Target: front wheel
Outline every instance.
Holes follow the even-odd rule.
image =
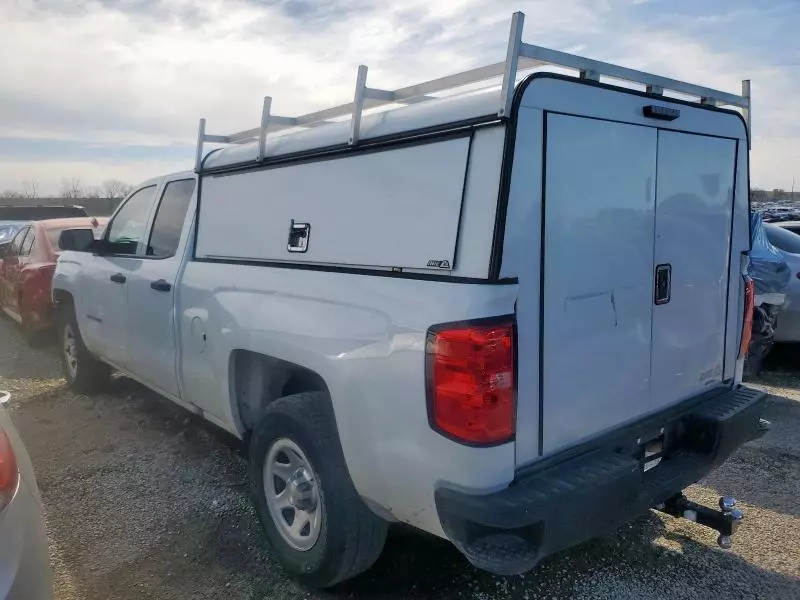
[[[60,311],[59,328],[59,344],[65,378],[69,386],[77,392],[88,394],[98,392],[108,385],[111,373],[110,367],[93,356],[84,345],[72,307],[66,307]]]
[[[381,553],[386,537],[387,523],[371,512],[359,496],[348,473],[339,441],[329,397],[325,393],[315,392],[293,395],[270,403],[252,437],[250,447],[250,471],[254,503],[273,554],[283,567],[307,587],[318,588],[329,587],[354,576],[370,567]]]

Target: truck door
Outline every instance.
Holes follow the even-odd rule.
[[[542,319],[542,452],[548,453],[691,397],[722,382],[724,357],[734,175],[737,144],[736,140],[662,130],[652,127],[548,113],[546,118]]]
[[[651,408],[656,410],[685,399],[721,382],[723,374],[734,176],[737,141],[661,130],[658,135],[658,190],[656,202],[655,270],[660,279],[661,291],[657,289],[653,314]]]
[[[128,289],[130,276],[140,267],[144,237],[157,185],[149,185],[138,190],[131,195],[113,217],[106,229],[104,251],[98,255],[86,254],[83,259],[81,303],[77,315],[83,339],[90,350],[122,369],[126,369],[129,356],[127,327]]]
[[[542,444],[545,453],[586,437],[649,411],[654,227],[657,133],[654,128],[548,113],[546,123],[542,320]]]
[[[161,195],[147,240],[140,267],[130,274],[128,311],[129,369],[132,373],[167,395],[179,397],[176,364],[175,287],[187,241],[190,219],[187,215],[195,186],[195,178],[167,181]]]

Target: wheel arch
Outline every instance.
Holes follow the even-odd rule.
[[[230,353],[229,368],[229,385],[232,408],[242,434],[247,436],[254,430],[267,407],[277,399],[305,392],[324,392],[329,400],[331,396],[329,388],[324,378],[316,371],[304,366],[258,352],[245,349],[235,349]]]
[[[74,306],[74,299],[72,295],[69,291],[59,288],[54,288],[52,294],[53,301],[56,309],[63,308],[67,306]]]

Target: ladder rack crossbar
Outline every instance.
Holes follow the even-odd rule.
[[[667,91],[693,97],[701,104],[736,107],[742,111],[750,137],[751,111],[750,80],[742,81],[742,95],[733,94],[621,66],[522,42],[524,14],[517,11],[512,18],[505,61],[475,68],[462,72],[394,90],[371,88],[366,85],[368,67],[359,65],[354,101],[294,117],[271,115],[271,97],[265,97],[260,126],[228,135],[211,135],[205,133],[205,120],[201,119],[197,143],[195,171],[202,171],[203,143],[240,144],[259,141],[258,162],[265,158],[266,136],[270,133],[292,128],[311,128],[350,117],[349,145],[358,145],[363,110],[395,104],[407,105],[438,99],[435,94],[502,77],[497,113],[500,118],[509,116],[518,72],[541,67],[556,67],[576,70],[580,78],[599,81],[600,77],[643,86],[648,93],[661,96]]]
[[[700,98],[712,98],[719,104],[744,108],[748,108],[748,99],[743,96],[728,93],[697,85],[624,67],[612,64],[529,44],[522,44],[519,54],[542,64],[565,67],[587,72],[593,71],[607,78],[649,86],[653,86],[666,90]]]

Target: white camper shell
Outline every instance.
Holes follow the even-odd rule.
[[[96,253],[63,252],[54,280],[54,298],[64,310],[64,340],[78,329],[78,349],[65,354],[68,380],[81,384],[79,360],[109,363],[251,443],[251,465],[257,508],[278,559],[311,586],[331,585],[368,567],[381,551],[386,519],[400,521],[452,540],[472,563],[497,573],[524,572],[550,553],[612,528],[655,506],[679,516],[686,506],[681,492],[755,434],[764,395],[741,386],[741,349],[747,342],[749,219],[748,211],[749,81],[740,96],[522,43],[522,14],[513,17],[505,62],[393,91],[366,87],[366,67],[360,67],[353,102],[300,117],[273,116],[266,97],[259,128],[228,135],[209,135],[201,120],[195,172],[158,178],[136,190],[153,197],[124,255],[105,246],[135,210],[122,204]],[[149,239],[177,181],[187,190],[185,219],[172,254],[160,261],[149,256]],[[741,517],[727,502],[721,512],[694,506],[727,544]],[[270,482],[288,463],[294,469],[284,484],[294,495],[290,509]],[[225,145],[206,154],[205,143]],[[280,463],[281,451],[296,462]]]

